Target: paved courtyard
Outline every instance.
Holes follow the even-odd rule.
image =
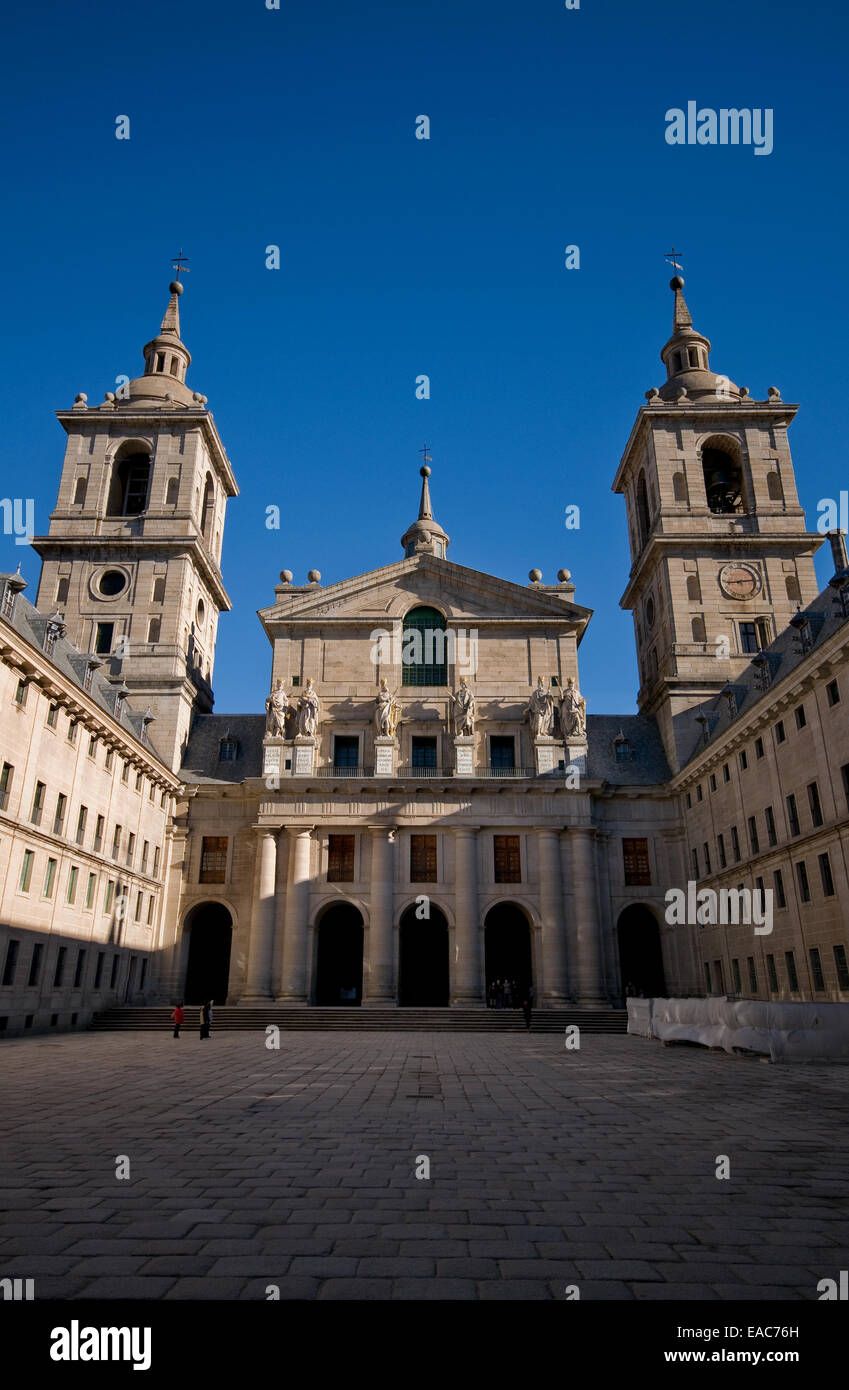
[[[168,1035],[101,1034],[15,1040],[2,1044],[3,1104],[0,1116],[0,1274],[35,1278],[37,1298],[264,1299],[271,1283],[288,1299],[563,1299],[570,1284],[586,1299],[816,1299],[816,1284],[849,1264],[849,1067],[777,1066],[632,1038],[592,1036],[574,1053],[555,1035],[283,1033],[279,1052],[266,1050],[263,1033],[219,1033],[203,1043],[191,1029],[177,1042]],[[730,1180],[715,1177],[718,1154],[730,1158]],[[129,1159],[130,1177],[115,1177],[120,1155]],[[430,1160],[430,1178],[415,1177],[422,1155]]]

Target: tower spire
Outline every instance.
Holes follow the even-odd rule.
[[[697,400],[740,400],[740,389],[728,378],[711,371],[709,359],[711,343],[705,336],[694,329],[692,317],[683,293],[685,281],[679,273],[668,282],[674,295],[672,335],[661,350],[661,358],[667,370],[667,381],[660,389],[659,395],[664,400],[692,399]],[[676,260],[672,264],[681,269]]]
[[[143,347],[144,367],[143,375],[129,383],[129,396],[131,400],[151,400],[160,405],[190,406],[198,403],[194,394],[185,383],[186,374],[192,358],[181,338],[179,303],[184,287],[178,276],[189,268],[182,263],[185,259],[181,251],[174,264],[177,276],[169,285],[169,300],[157,335]]]
[[[422,479],[421,495],[417,520],[407,530],[401,540],[405,556],[410,557],[422,554],[431,554],[441,558],[445,557],[450,538],[434,519],[433,515],[428,478],[432,475],[429,463],[425,462],[419,471]],[[430,457],[426,445],[421,452],[427,461]]]

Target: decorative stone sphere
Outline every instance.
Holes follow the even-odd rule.
[[[652,386],[645,394],[645,398],[648,400],[654,400],[658,398],[660,393],[658,388]]]
[[[78,393],[75,397],[75,403],[79,403],[84,404],[87,402],[87,395],[84,393]]]
[[[321,579],[321,572],[315,569],[311,569],[308,573],[308,579],[310,583],[318,584]]]
[[[294,574],[288,570],[284,570],[280,572],[280,581],[285,584],[291,583]]]
[[[529,572],[529,581],[536,583],[542,581],[542,572],[538,569],[531,569]]]
[[[571,572],[567,569],[560,569],[557,576],[559,582],[564,583],[568,582],[571,578]]]
[[[424,465],[420,468],[420,476],[424,478],[431,476],[431,471],[430,466]]]
[[[115,400],[115,394],[111,392],[107,391],[104,398],[107,402],[111,402]]]
[[[780,400],[781,396],[780,390],[775,386],[770,386],[768,389],[768,395],[770,398]]]
[[[183,292],[184,286],[178,281],[172,281],[169,286],[170,293],[180,296]]]
[[[670,287],[673,291],[682,290],[685,283],[684,278],[679,275],[675,275],[670,281]]]

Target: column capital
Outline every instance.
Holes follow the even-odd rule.
[[[475,836],[483,829],[483,825],[458,825],[450,832],[455,836],[464,835]]]
[[[294,838],[311,836],[316,827],[313,825],[311,826],[288,826],[284,827],[286,833]]]
[[[397,826],[386,823],[367,823],[366,827],[370,834],[377,836],[382,833],[386,835],[390,842],[394,842],[394,838],[398,830]]]

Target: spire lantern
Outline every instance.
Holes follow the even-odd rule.
[[[674,302],[672,335],[661,350],[661,358],[667,370],[667,380],[658,393],[663,400],[691,399],[696,400],[740,400],[741,390],[728,378],[714,373],[710,368],[709,358],[711,343],[705,336],[694,329],[690,312],[683,294],[685,281],[681,275],[675,275],[669,283],[675,297]]]
[[[401,539],[401,543],[406,557],[413,557],[420,554],[431,554],[441,558],[445,557],[450,538],[434,519],[433,514],[428,480],[431,475],[431,469],[426,462],[419,470],[422,481],[421,496],[417,520],[410,526]],[[425,458],[429,458],[426,446],[423,452]]]
[[[174,404],[182,406],[195,404],[193,393],[185,384],[186,373],[191,362],[191,355],[180,337],[179,299],[185,289],[178,275],[188,267],[177,265],[177,276],[169,285],[170,298],[157,335],[143,347],[144,373],[129,383],[129,398],[135,401],[148,400],[160,405]]]

